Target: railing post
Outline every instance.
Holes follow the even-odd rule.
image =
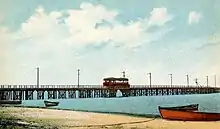
[[[151,73],[148,73],[149,75],[150,87],[151,89]]]
[[[37,67],[37,88],[39,88],[39,67]]]
[[[80,69],[77,69],[77,80],[78,84],[77,82],[77,86],[79,89],[79,81]]]
[[[170,83],[171,89],[172,87],[172,74],[168,74],[170,75],[170,80],[171,78]]]
[[[214,76],[215,88],[216,86],[216,75],[214,75]]]
[[[123,74],[123,78],[125,78],[125,71],[123,71],[122,74]]]
[[[207,82],[207,88],[208,86],[208,76],[206,76]]]
[[[189,88],[189,77],[190,76],[186,75],[187,79],[187,85]]]

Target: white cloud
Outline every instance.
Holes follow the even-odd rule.
[[[140,82],[145,82],[145,77],[139,77],[139,73],[132,69],[136,68],[135,64],[144,60],[140,59],[135,63],[133,63],[131,57],[132,53],[130,50],[134,47],[160,39],[167,33],[173,29],[171,28],[159,28],[171,19],[166,9],[162,9],[161,18],[158,18],[161,13],[153,11],[149,20],[145,17],[137,21],[131,21],[125,24],[121,23],[117,18],[118,12],[115,10],[110,10],[102,5],[95,6],[89,3],[82,3],[79,9],[73,9],[48,12],[50,13],[45,12],[43,7],[38,7],[33,15],[28,18],[21,26],[18,32],[12,34],[17,38],[12,44],[17,46],[13,52],[17,62],[15,67],[20,70],[16,73],[14,73],[18,79],[14,83],[36,83],[35,76],[35,67],[40,65],[41,73],[41,84],[49,83],[53,84],[60,83],[71,84],[75,82],[76,73],[75,69],[80,68],[82,69],[80,82],[98,84],[105,75],[108,76],[114,70],[118,71],[119,76],[122,69],[127,69],[130,71],[130,77],[133,78],[133,83]],[[107,44],[109,48],[97,49],[95,52],[88,49],[88,46],[100,46],[103,44]],[[149,27],[154,25],[160,26],[153,33],[148,31]],[[140,65],[142,68],[138,69],[142,71],[147,67]],[[122,46],[118,48],[114,46]]]
[[[188,20],[188,24],[192,25],[191,24],[199,23],[202,17],[203,17],[201,13],[194,11],[193,11],[189,13]]]
[[[117,12],[115,11],[107,10],[103,5],[95,6],[91,5],[93,4],[87,3],[83,3],[80,7],[82,9],[74,10],[70,10],[67,12],[69,16],[65,17],[59,12],[52,12],[48,14],[45,13],[43,8],[39,7],[34,15],[29,18],[26,22],[22,24],[21,32],[25,37],[41,39],[48,39],[49,35],[48,34],[52,35],[51,33],[56,34],[56,36],[62,37],[63,41],[74,47],[82,47],[88,44],[98,44],[107,42],[111,42],[112,44],[117,45],[132,47],[141,44],[142,40],[149,34],[143,31],[142,27],[146,26],[144,21],[140,21],[132,22],[128,24],[123,24],[116,20]],[[98,25],[103,24],[106,22],[112,26],[102,25]],[[59,18],[64,19],[61,23]]]
[[[154,26],[152,25],[159,26],[163,26],[166,22],[170,21],[173,17],[172,15],[168,14],[167,10],[168,9],[163,7],[161,8],[154,8],[152,12],[151,11],[151,15],[149,21],[149,25]]]
[[[149,22],[145,18],[138,21],[132,21],[126,24],[119,23],[121,22],[115,19],[119,12],[113,10],[109,10],[105,7],[101,5],[95,6],[89,3],[81,3],[80,9],[68,10],[67,12],[63,11],[61,12],[55,11],[48,13],[44,12],[43,7],[38,7],[35,14],[34,14],[24,23],[22,25],[19,33],[22,35],[22,39],[26,39],[31,40],[32,43],[36,42],[38,48],[42,50],[42,48],[49,48],[50,45],[52,45],[54,51],[55,49],[55,45],[58,50],[61,47],[69,47],[80,48],[89,44],[99,44],[108,43],[114,46],[122,46],[130,48],[138,46],[144,43],[148,43],[158,39],[162,36],[170,31],[171,29],[164,30],[162,35],[160,28],[154,33],[148,33],[148,26],[155,25],[151,22],[161,26],[171,19],[167,12],[165,8],[154,9]],[[65,16],[66,13],[69,16]],[[104,24],[108,22],[108,25]],[[161,18],[157,17],[161,16]]]
[[[21,33],[27,38],[44,38],[48,37],[50,33],[58,32],[59,33],[57,29],[61,29],[61,27],[58,22],[60,21],[56,20],[63,15],[62,14],[58,12],[52,12],[48,14],[45,13],[43,8],[41,7],[40,7],[36,9],[36,13],[29,18],[26,22],[22,24],[21,29]]]
[[[151,24],[147,23],[145,19],[143,20],[138,21],[130,22],[127,24],[123,24],[116,20],[116,16],[119,14],[115,11],[106,9],[105,7],[101,5],[97,6],[93,6],[92,4],[88,3],[83,3],[81,6],[81,10],[70,10],[69,12],[69,16],[66,20],[67,25],[68,25],[70,30],[71,36],[68,41],[72,43],[73,44],[78,44],[78,45],[94,43],[101,43],[110,41],[114,44],[123,46],[124,45],[128,47],[133,47],[137,46],[141,44],[145,41],[145,43],[147,38],[150,35],[145,28]],[[165,11],[166,16],[162,17],[167,19],[162,19],[161,23],[156,23],[161,25],[166,23],[166,22],[170,20],[170,19],[166,17],[167,15],[166,9]],[[98,27],[97,26],[102,23],[106,23],[107,22],[111,26],[105,25]],[[151,15],[160,15],[157,13],[155,13]],[[148,42],[152,41],[149,37]],[[153,19],[154,21],[157,20],[161,20],[159,19]]]

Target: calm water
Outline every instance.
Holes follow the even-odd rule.
[[[113,112],[129,113],[136,114],[159,114],[157,107],[158,105],[163,106],[173,106],[189,104],[196,103],[200,104],[199,106],[199,110],[203,111],[220,112],[220,93],[215,93],[217,94],[211,94],[189,95],[185,95],[163,96],[142,96],[136,97],[114,98],[100,98],[78,99],[72,99],[54,100],[51,101],[58,101],[60,102],[59,106],[55,107],[56,108],[64,109],[83,110],[92,111]],[[25,100],[27,101],[23,101],[23,105],[26,106],[39,106],[44,107],[44,105],[43,100]]]

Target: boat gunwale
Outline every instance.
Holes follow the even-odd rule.
[[[216,115],[220,115],[220,112],[209,112],[195,111],[183,110],[175,109],[171,109],[165,108],[158,106],[160,114],[161,114],[161,108],[163,110],[175,111],[182,112],[183,112],[195,114],[209,114]],[[161,115],[161,116],[162,116],[163,115]]]
[[[193,107],[195,106],[198,111],[198,108],[199,104],[191,104],[189,105],[181,106],[169,107],[157,106],[164,109],[180,110],[190,110],[188,109],[184,109],[188,107],[188,108]]]
[[[173,106],[171,107],[172,106],[168,107],[158,106],[164,108],[169,108],[173,109],[177,108],[188,107],[194,105],[198,106],[200,104],[187,104],[189,105],[177,106]]]

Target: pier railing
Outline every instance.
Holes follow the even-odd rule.
[[[28,89],[32,88],[36,89],[40,88],[38,89],[49,88],[55,89],[58,88],[56,89],[63,88],[106,88],[102,86],[104,85],[78,85],[80,86],[76,85],[38,85],[40,86],[34,85],[0,85],[1,90],[2,89],[6,89],[4,88],[8,89],[12,88],[12,89],[16,88],[23,89]],[[213,86],[203,86],[189,85],[191,86],[183,85],[155,85],[131,85],[130,88],[207,88],[205,87],[210,88],[217,88]]]

